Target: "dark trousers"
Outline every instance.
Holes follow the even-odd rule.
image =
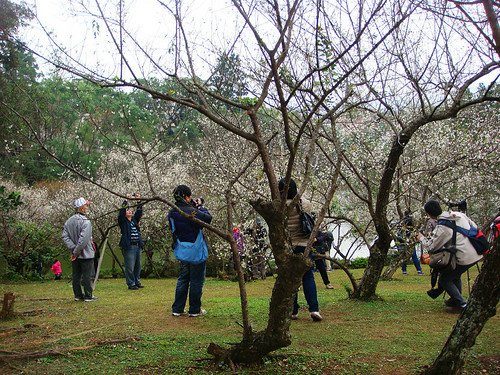
[[[422,271],[419,258],[417,255],[416,249],[414,249],[412,255],[412,260],[415,267],[420,274]],[[402,265],[402,272],[407,272],[407,265],[406,260],[403,260]]]
[[[318,270],[320,274],[324,284],[326,285],[330,284],[326,268],[325,259],[323,258],[318,258],[314,260],[315,262],[316,269]]]
[[[92,297],[92,293],[91,278],[93,274],[94,259],[82,259],[78,258],[72,262],[72,282],[73,290],[75,298],[83,299]],[[81,291],[83,286],[83,292]]]
[[[444,289],[457,305],[461,305],[467,303],[461,295],[462,289],[461,275],[476,263],[468,265],[457,265],[455,269],[451,271],[444,271],[440,272],[439,277],[438,284],[439,288]]]
[[[183,313],[189,292],[189,314],[196,314],[201,312],[201,304],[202,292],[205,279],[206,262],[199,264],[192,264],[184,262],[180,262],[180,273],[177,282],[174,302],[172,306],[172,312],[177,313]]]
[[[313,269],[311,266],[305,273],[302,278],[302,282],[304,295],[308,304],[309,312],[319,312],[319,305],[317,295],[317,290],[314,275]],[[292,314],[295,315],[299,312],[298,296],[296,293],[295,295]],[[300,246],[296,246],[294,249],[294,254],[303,253],[306,247]]]

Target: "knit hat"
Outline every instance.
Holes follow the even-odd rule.
[[[432,217],[438,217],[442,212],[441,206],[440,205],[438,201],[436,200],[431,199],[425,203],[424,208],[425,212],[431,216]]]
[[[90,204],[90,201],[89,201],[82,197],[81,197],[77,199],[76,199],[73,204],[74,208],[77,209],[81,207],[86,204]]]

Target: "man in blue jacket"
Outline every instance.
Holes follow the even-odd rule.
[[[141,251],[144,245],[141,235],[139,224],[143,214],[142,205],[140,201],[135,212],[129,206],[128,200],[125,200],[123,203],[118,215],[118,222],[121,232],[121,238],[119,243],[124,259],[125,267],[124,271],[127,285],[129,290],[136,290],[143,287],[140,280],[141,264]],[[140,199],[140,195],[135,194],[129,198]]]
[[[196,317],[205,315],[206,311],[201,308],[201,301],[202,293],[205,277],[206,261],[196,264],[180,261],[180,274],[177,281],[174,304],[172,306],[172,316],[176,316],[186,315],[184,310],[189,291],[189,309],[188,313],[190,317]],[[173,192],[176,206],[184,213],[207,223],[211,223],[212,217],[208,210],[204,207],[202,198],[192,199],[191,189],[185,185],[178,185]],[[196,223],[192,220],[183,216],[176,208],[172,208],[168,214],[168,220],[173,236],[173,248],[177,241],[194,243],[202,229],[200,225]]]

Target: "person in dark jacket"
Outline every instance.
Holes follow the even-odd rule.
[[[174,301],[172,307],[172,315],[176,317],[187,314],[184,310],[189,292],[189,308],[188,313],[190,317],[196,317],[205,315],[206,311],[201,308],[201,301],[202,293],[205,277],[206,261],[196,264],[180,261],[180,274],[177,281]],[[176,206],[184,213],[209,224],[213,218],[208,210],[204,207],[202,198],[193,199],[191,189],[185,185],[178,185],[173,192]],[[168,214],[168,220],[173,237],[173,247],[177,241],[194,243],[202,229],[200,225],[182,215],[176,208],[172,208]]]
[[[118,214],[118,222],[121,232],[121,238],[119,244],[123,255],[125,266],[124,270],[127,285],[129,290],[136,290],[143,287],[140,280],[141,266],[141,251],[144,245],[141,235],[139,224],[143,213],[143,206],[140,201],[135,212],[129,206],[128,200],[124,200]],[[136,194],[128,198],[140,199],[140,195]]]
[[[316,268],[320,274],[326,289],[331,289],[335,288],[331,284],[328,275],[326,265],[325,258],[315,255],[320,254],[330,256],[330,252],[331,246],[333,242],[333,234],[328,231],[324,231],[318,233],[316,237],[316,242],[314,245],[312,254]]]

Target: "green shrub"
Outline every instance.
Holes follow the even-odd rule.
[[[12,280],[15,274],[23,278],[33,280],[43,278],[43,276],[50,268],[54,261],[59,255],[66,252],[60,240],[60,230],[55,228],[47,223],[41,224],[17,220],[10,220],[6,229],[6,238],[0,240],[0,253],[7,265],[6,272],[4,276]]]
[[[349,266],[349,268],[353,269],[357,269],[366,268],[368,263],[368,258],[363,258],[359,257],[361,258],[356,258],[350,261]]]

